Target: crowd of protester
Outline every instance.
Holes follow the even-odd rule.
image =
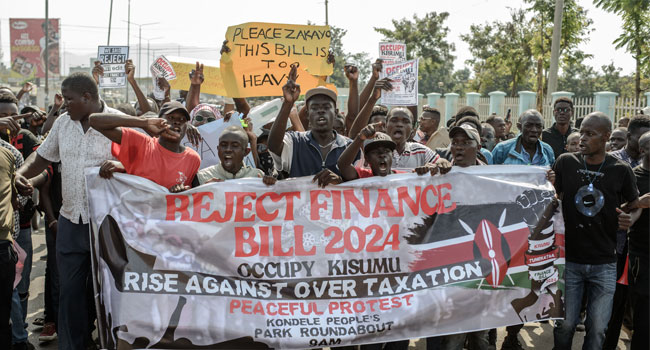
[[[302,92],[297,80],[296,67],[292,67],[282,91],[282,106],[276,118],[257,136],[247,115],[251,109],[245,98],[235,98],[220,106],[200,102],[200,90],[204,81],[203,66],[198,63],[190,75],[190,85],[179,100],[172,100],[169,84],[163,79],[157,80],[166,97],[161,101],[145,96],[134,78],[136,68],[130,60],[126,64],[127,80],[135,92],[137,103],[110,107],[100,98],[97,82],[103,70],[97,63],[91,74],[73,73],[65,79],[47,112],[34,105],[21,106],[21,96],[32,88],[28,83],[16,96],[10,88],[0,88],[0,349],[30,349],[26,322],[32,254],[32,217],[44,215],[47,255],[44,314],[32,323],[42,328],[39,341],[58,340],[60,349],[93,348],[94,311],[90,270],[89,216],[83,168],[100,167],[100,176],[110,179],[116,171],[144,177],[176,193],[208,183],[251,177],[261,178],[267,186],[294,177],[310,176],[319,187],[367,177],[413,172],[423,176],[439,176],[453,168],[504,164],[548,167],[548,176],[561,200],[566,232],[565,320],[554,321],[555,349],[570,349],[575,330],[585,332],[584,349],[615,349],[622,325],[633,330],[632,349],[648,349],[648,235],[650,148],[650,117],[642,114],[623,119],[614,130],[611,117],[599,112],[575,117],[572,99],[562,97],[553,101],[554,124],[544,130],[544,119],[538,110],[525,110],[515,122],[494,114],[482,121],[474,107],[462,106],[444,126],[439,109],[426,105],[418,115],[417,106],[391,108],[377,104],[383,91],[392,90],[390,79],[380,79],[381,61],[373,63],[371,79],[358,94],[359,68],[346,65],[345,74],[351,85],[347,111],[336,110],[337,93],[322,86]],[[218,139],[218,164],[200,170],[201,156],[180,141],[185,137],[196,144],[201,138],[197,126],[232,117],[241,112],[245,127],[229,126]],[[494,349],[497,341],[495,329],[426,339],[428,349]],[[587,213],[573,198],[585,184],[603,204],[597,213]],[[501,349],[522,349],[518,334],[523,325],[509,326]],[[362,345],[361,349],[408,349],[408,340],[381,344]],[[25,255],[24,270],[15,277],[18,250]],[[244,165],[244,158],[251,152],[256,166]]]

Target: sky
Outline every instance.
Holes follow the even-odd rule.
[[[154,54],[216,60],[228,26],[248,22],[264,22],[306,24],[308,20],[317,24],[325,24],[325,0],[248,0],[226,1],[188,0],[179,1],[163,0],[131,0],[131,22],[139,24],[156,23],[142,26],[142,61],[146,67]],[[520,0],[463,0],[451,1],[429,0],[370,1],[328,0],[329,24],[349,30],[343,40],[344,49],[349,52],[367,52],[373,60],[377,57],[378,44],[383,38],[373,27],[392,28],[391,19],[411,18],[415,13],[421,17],[428,12],[449,12],[450,16],[446,23],[450,30],[448,40],[456,45],[454,66],[457,70],[466,66],[465,61],[470,58],[467,44],[460,39],[460,35],[468,33],[471,24],[482,24],[496,20],[509,20],[509,8],[519,8],[527,6]],[[69,66],[89,65],[89,58],[96,56],[97,46],[107,44],[110,1],[88,0],[84,1],[62,0],[49,0],[49,17],[61,19],[61,51],[66,53],[61,59],[67,73]],[[634,73],[634,59],[622,49],[616,50],[612,42],[622,33],[620,17],[597,9],[591,0],[578,0],[594,21],[594,31],[580,49],[595,56],[586,62],[600,71],[601,66],[612,62],[626,74]],[[45,18],[45,0],[0,0],[3,10],[0,16],[0,40],[3,54],[2,61],[9,65],[9,18]],[[127,45],[128,0],[114,0],[111,37],[111,45]],[[132,24],[130,36],[131,56],[138,67],[138,27]],[[147,38],[151,49],[147,56]]]

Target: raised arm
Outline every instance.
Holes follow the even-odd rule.
[[[201,86],[204,81],[204,72],[203,74],[204,65],[197,61],[195,68],[189,74],[190,81],[190,85],[187,96],[186,101],[186,108],[190,113],[200,102],[200,94]]]
[[[344,69],[345,69],[345,74],[349,82],[349,89],[347,109],[346,120],[345,119],[346,126],[346,130],[350,130],[351,127],[359,111],[359,104],[358,85],[359,71],[357,67],[350,65],[346,65]]]
[[[148,101],[146,97],[139,87],[135,78],[135,67],[131,59],[127,59],[125,66],[125,69],[127,80],[131,86],[136,96],[136,98],[142,114],[149,112],[151,109]]]
[[[99,79],[101,78],[99,77],[104,75],[104,69],[100,61],[96,60],[95,62],[94,60],[94,66],[92,70],[92,76],[98,86],[99,84]]]
[[[284,143],[283,141],[287,124],[288,117],[295,102],[299,97],[300,93],[300,85],[296,83],[297,76],[297,66],[292,65],[289,74],[287,83],[282,87],[284,99],[281,108],[277,117],[271,128],[268,140],[268,147],[270,151],[277,155],[281,155],[283,149]]]
[[[298,111],[296,107],[292,107],[291,111],[289,115],[289,118],[292,124],[293,130],[295,131],[302,132],[306,131],[302,122]]]
[[[238,112],[242,113],[243,114],[242,118],[246,118],[247,117],[250,110],[251,109],[249,104],[248,103],[245,98],[233,98],[234,103],[235,101],[235,106]]]
[[[370,78],[368,82],[362,91],[360,95],[359,102],[359,106],[364,106],[367,102],[379,77],[382,69],[382,59],[377,59],[375,63],[372,64],[372,73]]]
[[[122,134],[121,127],[143,128],[149,135],[158,135],[169,127],[164,119],[160,118],[154,118],[136,117],[120,114],[100,113],[96,113],[90,115],[89,120],[90,126],[98,131],[115,143],[121,144]]]
[[[381,90],[388,91],[392,90],[392,86],[390,78],[384,78],[376,81],[374,88],[373,93],[368,99],[351,126],[348,136],[351,138],[355,138],[360,131],[362,129],[368,124],[372,110],[375,104],[381,96]]]
[[[16,98],[19,102],[21,100],[25,93],[31,92],[33,89],[34,85],[30,82],[25,82],[23,86],[16,96]]]
[[[376,127],[382,123],[376,123],[374,124],[368,125],[362,129],[360,133],[356,136],[351,144],[346,148],[337,161],[337,165],[345,182],[359,178],[358,174],[353,164],[358,153],[365,140],[374,137],[376,131]]]
[[[62,94],[56,93],[54,97],[54,101],[52,109],[49,111],[41,130],[42,134],[46,134],[52,127],[54,123],[58,117],[57,113],[61,108],[63,104],[64,100]]]

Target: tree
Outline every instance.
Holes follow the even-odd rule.
[[[642,90],[641,83],[643,76],[650,76],[650,44],[647,42],[650,37],[650,1],[646,0],[595,0],[594,3],[599,7],[607,11],[621,16],[623,23],[623,33],[613,42],[617,48],[625,48],[634,57],[636,65],[635,78],[635,98],[638,100],[642,91],[647,90],[647,86]]]
[[[555,0],[524,0],[531,5],[527,10],[531,18],[528,22],[534,33],[531,45],[534,59],[538,62],[537,75],[537,89],[540,102],[546,87],[546,80],[550,64],[551,44],[555,6]],[[588,35],[592,31],[591,26],[594,22],[587,15],[587,11],[574,0],[565,0],[560,45],[560,61],[561,67],[590,56],[583,53],[578,54],[578,45],[588,40]]]
[[[476,77],[471,86],[478,92],[485,93],[496,90],[508,91],[511,96],[517,96],[517,92],[523,88],[529,88],[533,62],[531,44],[533,32],[526,24],[526,11],[521,10],[511,10],[511,19],[507,22],[496,21],[482,25],[471,25],[469,34],[461,35],[461,39],[469,44],[469,49],[473,57],[465,62],[472,65]]]
[[[367,80],[371,72],[371,62],[367,53],[364,52],[355,54],[347,52],[343,49],[342,39],[348,31],[345,29],[331,26],[331,40],[330,47],[334,53],[336,60],[334,67],[333,73],[330,77],[330,82],[339,87],[348,87],[349,83],[344,73],[344,66],[347,62],[355,65],[359,68],[360,74],[359,82]]]
[[[576,97],[591,97],[595,91],[599,91],[596,88],[596,79],[598,74],[593,67],[586,65],[580,61],[574,61],[564,65],[562,72],[558,79],[558,90],[574,92]]]
[[[404,18],[400,20],[392,20],[393,29],[374,27],[375,31],[383,35],[385,41],[396,41],[405,43],[407,47],[407,59],[419,58],[419,92],[426,93],[439,90],[438,83],[442,81],[445,92],[451,90],[455,83],[452,78],[454,57],[451,53],[456,50],[454,44],[447,41],[449,28],[443,24],[449,18],[449,13],[445,12],[438,13],[432,12],[426,14],[421,18],[414,14],[412,20]]]

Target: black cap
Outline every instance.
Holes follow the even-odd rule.
[[[189,112],[187,110],[180,102],[176,101],[172,101],[170,102],[166,102],[161,108],[159,114],[160,117],[167,115],[175,111],[181,111],[189,122],[190,118],[191,120]]]

